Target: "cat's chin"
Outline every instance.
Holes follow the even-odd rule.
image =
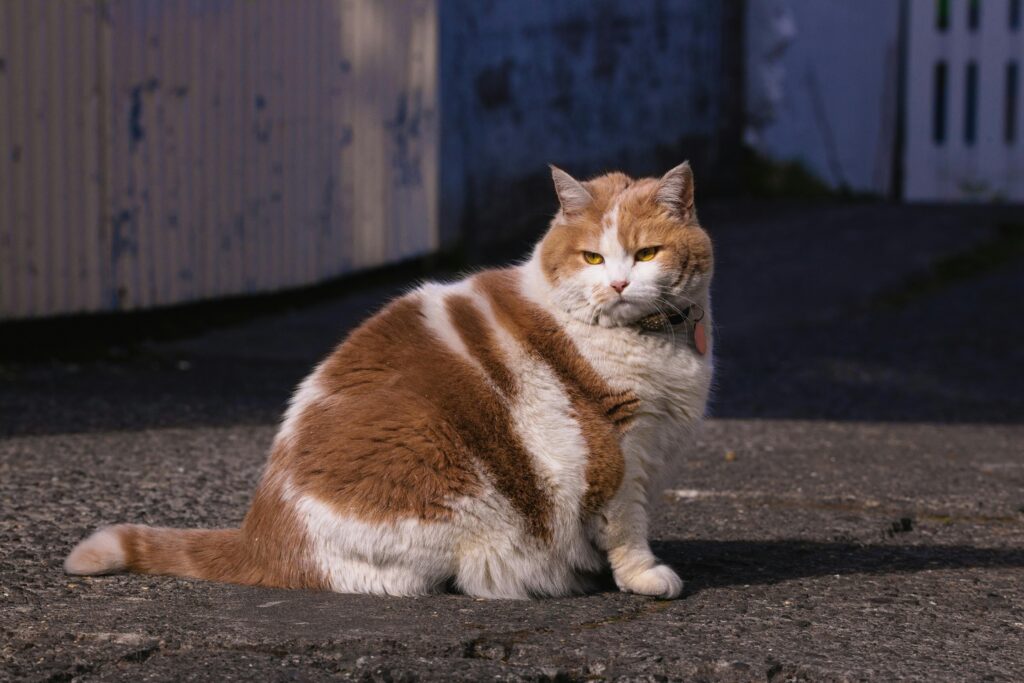
[[[624,300],[620,300],[602,308],[597,318],[597,324],[603,327],[619,327],[633,325],[640,319],[654,310],[640,304]]]

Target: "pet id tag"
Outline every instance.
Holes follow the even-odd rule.
[[[707,349],[707,342],[704,324],[702,321],[697,321],[694,327],[694,341],[697,352],[701,355],[706,355]]]

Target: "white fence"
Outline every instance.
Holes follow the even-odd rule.
[[[221,296],[278,290],[433,251],[437,245],[437,0],[0,0],[0,319],[159,306]]]
[[[910,5],[907,65],[905,176],[905,197],[910,200],[1001,200],[1024,201],[1024,105],[1021,92],[1024,87],[1024,9],[1022,0],[911,0]]]

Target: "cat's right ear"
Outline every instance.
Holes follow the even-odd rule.
[[[554,186],[563,212],[567,214],[575,214],[584,210],[593,200],[591,195],[582,184],[567,173],[554,165],[550,165]]]

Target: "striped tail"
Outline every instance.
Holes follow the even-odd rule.
[[[101,528],[77,545],[65,560],[64,568],[67,573],[77,575],[99,575],[127,571],[141,573],[181,576],[216,581],[255,585],[263,582],[263,573],[251,561],[249,555],[242,546],[240,529],[207,530],[158,528],[139,525],[123,524]]]

